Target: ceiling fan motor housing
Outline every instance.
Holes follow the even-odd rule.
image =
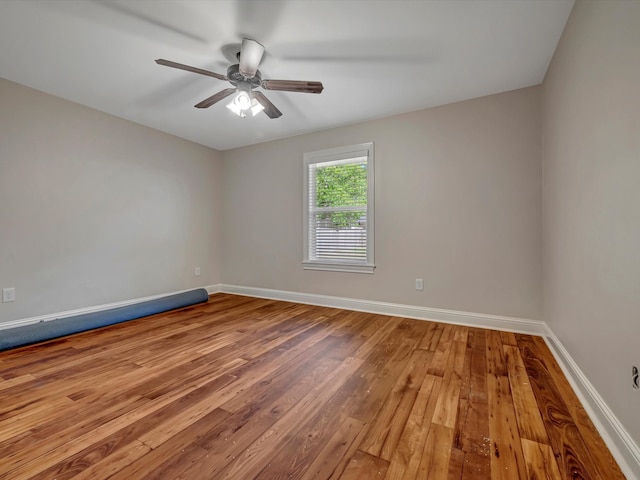
[[[258,69],[253,77],[248,77],[243,74],[239,69],[239,64],[235,64],[230,66],[227,70],[227,77],[230,83],[236,86],[244,84],[249,84],[252,90],[253,89],[261,85],[262,78],[261,73]]]

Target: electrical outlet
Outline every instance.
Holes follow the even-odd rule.
[[[15,292],[15,288],[11,287],[12,288],[3,288],[2,291],[2,302],[5,303],[10,302],[14,302],[16,297]]]
[[[195,267],[195,276],[200,276],[201,274],[201,268],[199,267]]]
[[[637,367],[636,366],[632,366],[632,387],[635,389],[640,389],[640,385],[639,372]]]
[[[415,289],[419,291],[423,291],[424,290],[424,286],[423,279],[416,279],[415,282]]]

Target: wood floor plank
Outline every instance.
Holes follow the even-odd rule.
[[[425,325],[402,320],[392,334],[363,361],[363,365],[340,393],[339,397],[333,401],[349,401],[351,406],[348,414],[352,417],[370,423],[383,406],[397,379],[410,360],[426,329]]]
[[[276,455],[272,457],[267,465],[255,476],[255,480],[282,479],[298,480],[310,476],[317,479],[338,478],[346,466],[346,459],[353,455],[364,434],[365,423],[359,420],[344,416],[340,414],[333,415],[329,412],[325,412],[321,415],[328,421],[320,422],[313,418],[286,442]],[[345,459],[346,452],[351,452]]]
[[[450,348],[451,352],[449,358],[449,362],[445,370],[444,385],[440,392],[433,419],[433,423],[452,428],[455,427],[458,410],[459,400],[463,386],[462,376],[466,351],[466,342],[457,341],[453,341]]]
[[[526,469],[523,456],[520,436],[510,390],[508,377],[487,374],[490,437],[491,445],[491,478],[498,480],[508,480],[516,478],[526,478]]]
[[[579,478],[604,479],[615,478],[607,473],[600,470],[596,465],[597,458],[592,455],[572,417],[568,408],[544,361],[525,347],[523,351],[523,358],[542,417],[549,436],[549,443],[558,459],[560,473],[565,479]]]
[[[518,346],[516,337],[514,333],[501,331],[500,334],[501,340],[503,345],[506,346],[511,346],[516,347]]]
[[[426,444],[438,398],[442,383],[442,378],[434,375],[426,375],[415,401],[408,420],[404,428],[386,474],[385,480],[398,480],[416,478],[422,458],[422,453]]]
[[[443,376],[446,368],[451,351],[450,347],[453,341],[452,336],[452,332],[453,326],[449,325],[445,325],[440,336],[435,350],[434,355],[429,367],[428,373],[432,375]]]
[[[601,476],[613,480],[624,480],[624,476],[618,467],[611,453],[604,443],[598,432],[556,361],[542,338],[522,335],[516,335],[522,355],[528,354],[542,360],[553,383],[557,388],[581,436],[588,447],[597,469]]]
[[[432,423],[425,447],[422,453],[422,457],[418,471],[417,479],[428,478],[434,480],[446,480],[448,476],[450,459],[453,446],[453,428],[438,424]]]
[[[486,349],[485,332],[477,329],[471,329],[469,340],[470,385],[468,396],[468,404],[465,417],[458,420],[465,425],[456,428],[456,446],[465,452],[465,460],[463,464],[461,480],[472,480],[480,478],[491,478],[490,468],[491,444],[489,426],[488,391],[486,369]]]
[[[451,450],[449,462],[449,467],[447,477],[448,480],[458,480],[462,478],[462,475],[465,458],[465,452],[459,449],[452,445]]]
[[[549,445],[523,439],[522,444],[528,475],[527,479],[536,480],[563,480],[558,467],[555,457],[551,448]]]
[[[153,449],[139,460],[125,466],[111,476],[109,480],[131,480],[159,478],[158,479],[179,477],[186,468],[201,458],[206,458],[208,452],[193,442],[199,438],[209,433],[216,425],[228,421],[231,415],[223,410],[217,409],[194,423],[189,430],[184,430],[157,448]],[[191,478],[212,478],[208,475],[196,475]]]
[[[361,451],[357,451],[352,458],[344,472],[339,479],[344,480],[368,480],[380,478],[384,478],[388,467],[388,462],[384,460]]]
[[[440,323],[434,322],[430,322],[428,329],[420,344],[418,348],[427,350],[433,352],[435,352],[438,344],[442,335],[445,325]]]
[[[29,374],[25,374],[23,375],[14,377],[10,379],[7,379],[0,381],[0,390],[4,390],[15,387],[22,384],[34,381],[36,379],[33,375]]]
[[[96,442],[105,438],[121,429],[126,427],[140,419],[160,409],[186,394],[196,390],[209,382],[216,382],[216,388],[221,388],[234,381],[233,377],[226,375],[216,375],[212,378],[191,385],[187,385],[184,389],[173,392],[169,395],[145,402],[135,408],[108,422],[104,423],[92,430],[54,448],[45,443],[39,450],[31,450],[15,456],[11,463],[7,462],[7,466],[14,463],[18,457],[23,463],[10,471],[13,478],[17,480],[21,478],[29,478],[36,474],[81,451]]]
[[[331,385],[324,388],[311,390],[308,395],[267,430],[263,433],[224,469],[219,474],[220,479],[247,478],[253,478],[265,467],[271,457],[285,445],[289,437],[295,433],[301,427],[296,421],[301,415],[305,418],[315,415],[348,379],[348,375],[343,375],[335,378]],[[354,359],[344,371],[346,373],[353,371],[359,366],[359,362]]]
[[[125,393],[115,397],[107,404],[100,403],[85,405],[78,404],[65,409],[60,414],[38,425],[30,424],[31,428],[26,436],[17,436],[0,444],[0,457],[4,459],[2,465],[7,471],[13,466],[23,463],[28,459],[43,454],[60,446],[84,432],[91,431],[101,425],[107,423],[115,418],[148,402],[148,399]]]
[[[165,448],[173,442],[174,437],[157,448],[153,452],[167,452],[163,455],[155,456],[153,464],[149,464],[149,471],[143,478],[165,479],[168,474],[172,478],[212,478],[227,464],[251,444],[257,436],[267,430],[278,419],[314,387],[325,380],[330,372],[338,372],[342,369],[335,361],[326,359],[322,364],[317,364],[310,373],[306,367],[299,368],[299,374],[294,374],[287,384],[275,384],[269,397],[263,397],[257,405],[249,405],[234,413],[225,412],[228,416],[223,419],[212,419],[206,423],[207,417],[202,418],[194,425],[208,425],[208,432],[205,427],[202,433],[191,439],[196,443],[185,448],[173,448],[174,452]],[[122,472],[118,479],[138,478],[139,466],[133,465]],[[189,430],[185,430],[177,436],[185,435]],[[158,462],[164,455],[166,462]]]
[[[365,424],[355,419],[347,418],[320,451],[314,460],[301,476],[301,480],[327,480],[338,479],[344,471],[349,460],[355,453],[364,433]]]
[[[288,391],[282,392],[280,397],[272,406],[265,409],[263,413],[237,430],[237,421],[222,432],[215,431],[213,438],[205,437],[199,443],[211,453],[207,462],[210,466],[211,473],[221,478],[225,476],[243,478],[248,475],[247,471],[251,470],[255,476],[265,467],[268,462],[302,426],[299,419],[307,419],[319,411],[326,403],[361,366],[362,360],[349,357],[337,367],[325,373],[325,377],[321,380],[312,377],[309,383],[304,382]],[[236,450],[234,446],[228,445],[228,440],[242,448]],[[269,443],[270,449],[261,449],[265,442]],[[237,412],[245,416],[253,412]],[[185,472],[186,479],[190,476]],[[242,463],[248,459],[247,464]]]
[[[157,422],[161,421],[164,417],[175,414],[207,394],[206,388],[198,392],[197,396],[193,397],[189,395],[182,397],[177,401],[143,418],[103,439],[98,440],[76,454],[66,458],[57,464],[35,476],[34,478],[43,480],[53,478],[60,480],[70,479],[84,473],[88,466],[100,464],[112,475],[147,453],[153,448],[137,438],[143,433],[153,429]],[[191,433],[185,436],[177,434],[171,437],[171,443],[176,449],[176,439],[187,439],[178,445],[181,448],[193,442],[193,435],[197,432],[202,432],[202,425],[198,422],[194,422],[191,426]],[[217,409],[208,416],[208,420],[217,421],[227,418],[228,413]],[[117,459],[117,467],[110,464],[113,459]],[[92,470],[97,476],[97,469]]]
[[[119,480],[299,479],[474,480],[521,478],[619,480],[625,479],[545,343],[539,337],[226,294],[214,294],[207,303],[0,353],[0,480],[102,479]]]
[[[220,405],[222,409],[231,412],[237,412],[253,405],[262,405],[268,398],[273,398],[274,392],[283,392],[287,389],[293,388],[294,384],[305,381],[305,376],[313,375],[316,369],[326,373],[326,369],[340,367],[341,361],[329,358],[326,353],[331,351],[332,347],[341,342],[335,337],[328,336],[316,343],[305,352],[304,358],[295,357],[286,362],[278,361],[277,368],[261,379],[261,381],[253,384],[248,388],[236,394]]]
[[[96,480],[107,479],[126,466],[141,458],[152,450],[150,447],[136,440],[119,449],[114,453],[101,459],[88,464],[81,472],[70,477],[76,480]],[[44,480],[51,477],[47,474],[39,475]],[[54,478],[57,480],[61,480],[61,476],[57,474]]]
[[[503,348],[501,332],[488,330],[486,332],[486,345],[487,367],[487,373],[497,376],[507,376],[507,372]]]
[[[368,338],[354,353],[353,356],[359,358],[364,359],[368,357],[372,350],[378,347],[380,343],[384,342],[387,338],[398,326],[400,322],[400,318],[388,317],[383,317],[377,320],[384,320],[384,322],[376,328],[375,333]]]
[[[255,376],[247,375],[241,376],[235,381],[228,384],[224,387],[218,389],[216,393],[208,396],[196,404],[184,409],[156,426],[156,427],[140,436],[139,440],[145,444],[155,448],[169,439],[177,433],[187,428],[193,423],[210,413],[217,408],[225,406],[228,402],[229,397],[232,400],[240,395],[246,389],[255,384],[281,365],[286,365],[286,362],[282,363],[282,358],[277,361],[272,361],[268,369],[257,369]],[[232,372],[229,375],[235,376]]]
[[[293,376],[291,384],[285,385],[278,385],[271,391],[269,397],[262,398],[259,403],[247,405],[242,409],[232,414],[228,419],[213,426],[209,432],[197,440],[196,444],[206,450],[207,456],[201,463],[201,468],[205,468],[213,477],[237,456],[238,456],[277,421],[294,409],[304,410],[305,406],[312,398],[308,393],[321,391],[332,382],[353,369],[357,369],[361,363],[348,360],[336,366],[335,361],[330,359],[326,359],[315,367],[313,371],[303,376]],[[190,467],[180,474],[186,478],[197,478],[196,473]]]
[[[393,387],[384,405],[370,424],[360,448],[364,452],[389,460],[397,445],[403,429],[412,409],[420,388],[426,375],[429,362],[433,354],[422,350],[416,350],[409,361]]]
[[[72,400],[65,396],[53,399],[46,403],[40,402],[26,405],[16,410],[13,414],[7,415],[0,422],[0,442],[21,434],[30,430],[31,425],[43,422],[49,417],[56,414],[56,412],[61,410],[72,404]]]
[[[548,437],[541,414],[537,407],[537,402],[535,396],[531,387],[529,378],[518,348],[505,344],[504,349],[510,385],[521,438],[544,444],[548,444]]]

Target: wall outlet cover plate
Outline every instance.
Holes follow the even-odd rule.
[[[4,303],[11,302],[15,301],[15,288],[3,288],[2,291],[2,302]]]

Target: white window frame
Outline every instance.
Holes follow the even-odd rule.
[[[304,257],[303,262],[303,268],[309,270],[321,270],[372,274],[375,268],[374,257],[374,188],[375,180],[374,146],[373,142],[304,153],[303,158],[303,223],[304,227],[303,242]],[[367,157],[367,203],[366,216],[367,220],[366,263],[359,262],[316,260],[310,260],[310,231],[309,214],[310,210],[309,199],[309,165],[351,159],[361,157]]]

